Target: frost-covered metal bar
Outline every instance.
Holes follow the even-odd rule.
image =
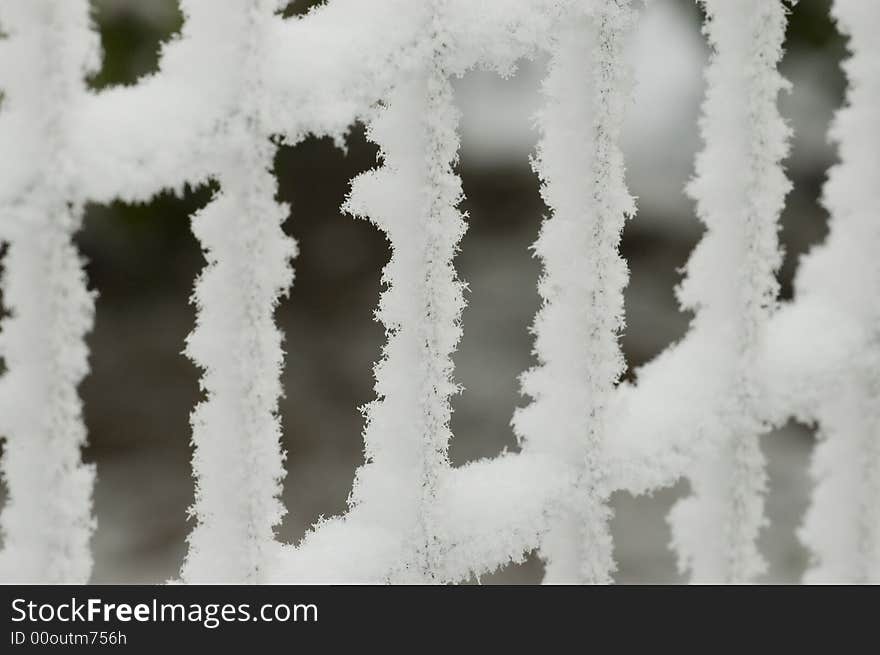
[[[84,77],[99,65],[98,40],[90,25],[89,4],[84,0],[7,0],[0,5],[0,81],[3,121],[8,139],[5,155],[16,167],[15,177],[0,176],[3,200],[0,204],[0,238],[8,244],[2,281],[3,301],[9,314],[0,322],[0,351],[7,370],[0,381],[0,434],[5,440],[0,468],[9,493],[0,520],[4,550],[0,554],[1,582],[86,583],[93,565],[89,542],[95,523],[91,513],[94,468],[82,463],[80,451],[87,438],[77,386],[88,371],[85,337],[93,323],[94,295],[87,289],[86,276],[72,236],[80,227],[85,199],[73,181],[67,110],[80,104],[85,94]]]
[[[810,469],[816,482],[812,502],[799,535],[814,558],[805,578],[806,582],[880,583],[880,378],[880,315],[876,300],[880,291],[880,184],[880,134],[876,112],[880,98],[880,45],[876,36],[880,27],[880,5],[856,0],[835,0],[832,11],[840,31],[848,37],[850,56],[843,65],[848,81],[846,105],[837,112],[831,134],[839,149],[840,163],[831,169],[824,191],[824,203],[832,218],[828,243],[804,260],[797,279],[797,303],[821,303],[836,316],[833,338],[843,341],[851,332],[840,327],[852,323],[856,329],[856,346],[844,361],[844,375],[819,375],[810,379],[814,401],[807,417],[818,421],[820,438]]]
[[[70,124],[69,145],[71,176],[83,196],[94,202],[145,201],[164,189],[183,190],[185,183],[200,184],[213,173],[208,157],[216,131],[225,118],[225,108],[215,103],[215,90],[204,93],[224,78],[201,79],[200,72],[217,45],[198,40],[186,26],[182,36],[163,44],[158,73],[146,76],[133,85],[108,88],[86,95],[75,105],[68,106],[64,119]],[[265,129],[294,143],[310,135],[342,138],[354,121],[370,116],[370,109],[419,61],[416,51],[422,48],[423,10],[413,0],[331,0],[305,15],[284,19],[270,11],[264,17],[265,27],[259,49],[264,76],[263,115]],[[468,70],[478,64],[507,71],[519,59],[538,50],[575,0],[449,0],[450,30],[457,41],[451,64],[456,71]],[[7,181],[0,190],[0,203],[27,183],[14,166],[1,167]],[[18,137],[10,121],[0,121],[0,152],[11,152]],[[318,50],[327,56],[313,57]]]
[[[762,381],[755,376],[760,345],[776,303],[777,285],[775,274],[781,259],[777,236],[777,223],[789,185],[780,163],[787,152],[788,129],[777,111],[777,96],[786,83],[777,70],[785,33],[786,9],[782,1],[750,0],[738,3],[704,0],[706,15],[705,31],[713,51],[706,75],[707,87],[700,128],[706,145],[696,161],[696,176],[688,187],[708,232],[692,255],[678,296],[683,306],[696,312],[693,330],[705,332],[718,341],[710,356],[719,369],[715,374],[727,379],[724,402],[713,429],[721,431],[720,448],[688,473],[694,495],[678,503],[669,516],[681,569],[690,569],[694,582],[744,582],[753,579],[766,568],[755,541],[764,522],[763,501],[766,479],[759,438],[768,426],[761,409]]]
[[[444,2],[435,2],[426,7],[425,28],[427,35],[423,69],[403,80],[388,98],[387,105],[369,124],[368,136],[380,145],[383,167],[359,176],[353,183],[346,210],[369,219],[387,234],[393,254],[382,275],[386,286],[377,313],[389,336],[380,362],[375,366],[377,399],[367,407],[364,436],[367,462],[358,472],[351,502],[365,515],[377,511],[376,522],[399,536],[401,543],[400,563],[388,574],[392,580],[433,580],[438,566],[438,545],[434,537],[433,506],[440,477],[448,466],[450,398],[459,389],[453,381],[451,355],[461,336],[460,316],[463,305],[462,286],[451,263],[466,226],[457,207],[462,195],[460,179],[452,169],[458,154],[458,115],[444,62],[449,36],[445,30]]]
[[[223,131],[215,135],[213,165],[220,189],[210,203],[192,218],[192,229],[203,248],[207,264],[197,281],[193,298],[197,308],[196,326],[187,339],[186,354],[204,370],[200,384],[206,396],[192,414],[196,495],[192,513],[196,521],[181,575],[186,582],[260,583],[269,581],[267,571],[276,552],[274,530],[285,512],[279,497],[284,470],[277,411],[283,355],[280,333],[272,318],[280,296],[286,294],[294,276],[289,262],[296,252],[295,242],[280,229],[289,209],[275,201],[277,186],[271,171],[275,149],[261,114],[265,93],[261,44],[273,12],[283,4],[275,0],[238,0],[226,3],[220,13],[212,0],[186,0],[182,6],[188,22],[184,37],[203,45],[205,56],[195,61],[206,82],[202,93],[213,93],[216,104],[227,111]]]
[[[603,0],[583,4],[582,11],[558,37],[544,88],[546,104],[538,120],[542,135],[535,164],[542,181],[542,196],[553,213],[544,223],[534,249],[544,266],[539,288],[544,303],[534,323],[535,351],[540,364],[522,376],[523,391],[534,400],[515,414],[514,425],[526,451],[555,455],[568,470],[571,488],[553,512],[552,526],[543,538],[540,553],[546,561],[546,583],[608,583],[615,568],[609,522],[611,516],[603,442],[608,438],[608,401],[625,365],[617,339],[624,321],[623,293],[629,271],[617,251],[624,220],[635,213],[635,205],[625,186],[623,160],[617,141],[630,97],[628,66],[624,59],[624,43],[636,17],[628,0]]]

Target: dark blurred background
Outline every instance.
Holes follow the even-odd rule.
[[[197,369],[180,353],[195,316],[188,296],[204,260],[189,230],[189,215],[207,202],[214,189],[200,186],[179,197],[164,193],[146,205],[90,205],[79,239],[92,287],[99,291],[95,331],[90,337],[92,373],[81,387],[91,443],[84,456],[98,465],[94,583],[161,582],[176,575],[185,550],[186,510],[192,499],[188,413],[199,399]],[[285,397],[280,404],[289,466],[283,495],[289,513],[280,529],[280,539],[296,542],[319,516],[343,512],[354,471],[362,461],[360,406],[373,398],[371,368],[383,341],[382,327],[371,319],[380,289],[380,272],[390,253],[383,237],[372,225],[339,212],[351,178],[376,164],[376,151],[358,124],[350,130],[347,155],[326,138],[281,148],[275,162],[280,198],[293,206],[285,228],[300,244],[294,288],[276,314],[286,336]],[[466,389],[454,401],[452,460],[457,464],[517,447],[509,423],[514,407],[523,403],[516,377],[533,363],[528,330],[536,310],[539,267],[529,250],[545,211],[528,160],[536,139],[531,117],[541,101],[537,91],[544,62],[526,62],[512,80],[476,71],[456,83],[463,113],[461,171],[470,221],[455,265],[469,287],[455,377]],[[628,325],[622,340],[631,372],[684,334],[690,317],[678,311],[673,292],[688,254],[702,233],[691,202],[682,195],[699,143],[696,122],[703,87],[701,70],[706,54],[698,10],[692,0],[653,0],[632,49],[639,87],[626,138],[630,188],[639,199],[639,216],[626,227],[622,246],[633,276],[626,296]],[[783,70],[795,85],[780,103],[796,131],[788,169],[795,183],[783,218],[782,239],[787,254],[780,278],[787,298],[798,257],[825,235],[826,218],[818,202],[821,183],[835,155],[825,136],[831,114],[841,100],[845,82],[838,66],[845,45],[828,17],[829,0],[803,0],[793,9]],[[768,510],[772,523],[761,538],[771,566],[767,582],[797,582],[807,558],[794,533],[808,501],[807,464],[813,436],[806,428],[793,424],[763,440],[771,471]],[[132,82],[156,69],[158,45],[180,29],[182,18],[174,0],[94,0],[95,16],[106,52],[103,70],[90,82],[95,89]],[[616,494],[614,528],[620,582],[679,582],[665,518],[670,505],[688,489],[683,483],[645,499]],[[482,582],[538,582],[542,574],[540,560],[534,558],[483,578]],[[301,13],[317,2],[298,2],[285,13]]]

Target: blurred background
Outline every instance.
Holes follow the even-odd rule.
[[[197,369],[180,353],[195,316],[188,296],[204,260],[189,230],[189,215],[207,202],[214,189],[201,186],[180,197],[162,194],[146,205],[90,205],[78,242],[88,262],[90,285],[99,292],[95,330],[90,337],[92,372],[81,387],[90,439],[85,458],[98,464],[94,583],[158,583],[177,575],[185,551],[186,509],[192,501],[189,413],[199,398]],[[345,154],[328,139],[312,139],[280,150],[275,163],[280,198],[293,206],[285,228],[300,244],[294,289],[276,313],[287,340],[281,411],[289,465],[283,496],[289,512],[278,532],[282,540],[295,543],[318,517],[343,512],[355,469],[362,463],[360,406],[373,398],[371,368],[384,340],[382,328],[371,318],[380,290],[380,272],[390,253],[383,237],[372,225],[339,212],[351,178],[376,164],[376,149],[354,125]],[[535,289],[540,267],[529,250],[545,211],[528,159],[537,139],[532,123],[544,61],[524,62],[513,79],[476,71],[457,81],[458,101],[463,112],[460,167],[470,224],[455,265],[469,287],[463,319],[464,337],[456,357],[456,378],[466,389],[454,402],[452,458],[455,465],[517,447],[509,422],[514,408],[522,403],[516,376],[533,364],[529,327],[540,302]],[[622,342],[631,372],[685,334],[690,317],[678,310],[673,288],[702,228],[682,190],[693,169],[706,47],[700,31],[701,16],[693,0],[652,0],[630,52],[637,72],[637,99],[628,118],[625,143],[630,190],[638,199],[639,214],[625,229],[622,248],[632,271],[626,296],[627,326]],[[783,69],[794,88],[780,103],[795,132],[787,169],[795,184],[783,217],[781,236],[786,255],[780,276],[784,297],[789,297],[798,257],[825,236],[826,216],[818,202],[823,176],[836,155],[825,139],[828,123],[845,90],[839,62],[846,48],[828,15],[830,0],[808,0],[793,8]],[[797,582],[808,558],[794,534],[808,503],[807,465],[814,435],[806,427],[792,424],[762,440],[769,463],[768,528],[762,533],[762,548],[771,565],[766,582]],[[179,30],[182,20],[175,0],[92,0],[105,52],[104,68],[90,83],[95,89],[130,83],[156,69],[158,45]],[[619,582],[664,583],[681,581],[668,545],[667,510],[688,488],[682,483],[648,498],[615,494],[614,533]],[[540,582],[543,566],[535,556],[479,580],[483,583]],[[317,2],[299,0],[285,14],[302,13]]]

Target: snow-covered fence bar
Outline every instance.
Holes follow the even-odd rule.
[[[880,525],[874,502],[880,481],[878,445],[877,315],[858,290],[880,282],[875,260],[878,170],[876,129],[878,8],[859,0],[835,0],[835,15],[851,39],[849,106],[839,114],[835,134],[843,157],[825,191],[833,220],[829,243],[806,260],[794,303],[776,310],[777,219],[788,186],[780,166],[789,134],[776,109],[786,8],[781,0],[703,1],[712,48],[703,121],[705,145],[691,190],[708,233],[690,261],[680,301],[697,314],[688,336],[638,371],[637,383],[616,384],[623,366],[617,342],[627,268],[616,252],[623,220],[634,213],[616,143],[628,95],[623,42],[635,18],[631,0],[332,0],[301,17],[282,19],[279,0],[180,0],[186,27],[163,47],[159,71],[130,86],[88,93],[82,79],[99,63],[86,0],[0,0],[0,213],[0,237],[10,245],[5,262],[2,352],[8,369],[0,382],[0,432],[6,439],[2,468],[10,497],[0,519],[3,541],[0,576],[31,581],[83,581],[89,577],[92,473],[78,455],[85,436],[75,387],[87,370],[84,340],[94,308],[72,240],[85,201],[145,200],[160,191],[215,180],[220,191],[192,221],[208,262],[194,293],[199,315],[186,352],[203,370],[204,400],[193,413],[195,524],[181,577],[186,582],[453,582],[484,574],[539,548],[551,582],[609,582],[614,568],[607,499],[616,489],[643,493],[688,476],[696,494],[677,508],[671,521],[682,562],[698,580],[746,581],[762,570],[754,539],[763,522],[759,434],[791,416],[818,421],[826,439],[816,455],[817,494],[801,536],[817,556],[814,579],[877,580]],[[310,135],[341,137],[359,119],[382,152],[382,165],[355,179],[345,209],[384,230],[393,248],[378,313],[389,338],[375,371],[377,397],[366,412],[365,453],[346,515],[321,521],[296,546],[277,543],[272,531],[284,512],[278,498],[283,466],[277,411],[282,353],[272,310],[291,284],[295,246],[279,228],[288,210],[274,201],[273,138],[292,144]],[[537,365],[522,381],[531,401],[514,419],[523,450],[454,468],[448,462],[450,396],[456,392],[450,357],[460,337],[461,286],[451,262],[466,224],[459,211],[457,112],[450,79],[477,67],[509,73],[519,58],[551,53],[536,168],[550,213],[535,248],[545,267],[540,289],[545,304],[535,322]]]
[[[704,0],[706,31],[713,52],[706,75],[707,85],[701,128],[705,146],[696,161],[696,176],[688,187],[708,232],[693,253],[679,295],[683,306],[696,312],[692,330],[705,332],[718,341],[709,356],[726,382],[722,398],[714,403],[719,409],[715,430],[719,431],[720,447],[687,473],[694,495],[679,502],[669,515],[680,568],[690,570],[695,581],[746,582],[764,571],[764,563],[757,549],[758,532],[764,523],[762,495],[767,481],[758,437],[768,428],[760,406],[761,382],[755,375],[759,344],[777,300],[775,272],[781,262],[776,225],[789,187],[780,163],[787,153],[788,130],[777,110],[777,97],[786,84],[776,68],[781,57],[786,23],[784,4],[759,0],[731,3],[720,0]]]
[[[617,143],[630,96],[628,67],[625,61],[625,41],[636,16],[628,0],[595,4],[557,37],[544,90],[547,102],[539,119],[542,135],[535,164],[543,183],[543,198],[553,214],[544,224],[534,250],[543,260],[544,274],[538,288],[544,302],[534,326],[539,365],[523,375],[523,390],[534,400],[515,414],[514,425],[526,452],[543,452],[555,456],[575,481],[560,504],[547,510],[554,514],[551,527],[542,539],[540,552],[546,563],[545,582],[608,583],[615,568],[609,522],[611,517],[603,441],[608,438],[608,399],[626,366],[617,340],[624,313],[623,291],[628,277],[626,264],[617,252],[624,220],[636,211],[624,181],[623,157]]]
[[[80,449],[87,438],[77,386],[88,370],[85,334],[91,329],[94,311],[94,295],[88,291],[82,263],[72,239],[80,225],[85,197],[77,187],[73,173],[77,163],[71,151],[69,109],[81,105],[85,92],[84,76],[99,66],[98,41],[89,26],[89,5],[85,0],[14,0],[0,3],[0,21],[6,37],[0,43],[0,77],[4,163],[1,172],[0,238],[8,244],[2,283],[3,300],[8,313],[0,325],[0,353],[7,369],[0,382],[0,432],[5,439],[1,470],[9,493],[0,520],[4,546],[0,559],[0,576],[5,581],[50,583],[87,582],[93,566],[89,543],[94,526],[91,504],[94,470],[81,462]]]
[[[369,218],[387,235],[394,253],[382,276],[386,286],[377,313],[389,337],[381,360],[375,367],[377,399],[367,407],[364,436],[367,464],[359,469],[350,504],[373,516],[376,524],[394,532],[401,551],[397,565],[389,574],[392,580],[432,581],[438,556],[433,519],[438,483],[448,465],[450,398],[458,390],[453,381],[451,355],[461,337],[459,319],[464,302],[461,284],[451,264],[466,225],[456,207],[462,195],[460,178],[452,171],[458,154],[458,115],[443,55],[451,45],[445,30],[445,2],[432,2],[423,6],[425,61],[397,85],[380,111],[368,123],[368,137],[379,145],[384,166],[356,178],[346,208],[354,215]],[[387,194],[387,188],[399,189],[397,194]]]
[[[211,142],[220,192],[193,219],[193,228],[209,263],[197,281],[194,298],[198,308],[196,327],[188,338],[186,352],[204,371],[201,384],[207,398],[195,408],[192,418],[196,496],[192,512],[198,524],[189,536],[189,550],[181,575],[189,582],[266,582],[266,567],[273,553],[274,529],[285,512],[279,498],[284,470],[277,405],[281,390],[279,377],[283,359],[280,333],[272,317],[279,295],[286,293],[292,281],[291,259],[297,246],[280,228],[289,210],[275,201],[277,183],[271,173],[275,148],[263,121],[263,63],[260,48],[274,11],[280,8],[278,0],[238,0],[226,3],[221,13],[211,0],[184,0],[182,6],[192,28],[183,38],[225,45],[195,64],[204,67],[199,78],[217,86],[215,104],[226,109],[224,122]]]
[[[806,578],[810,582],[880,583],[880,365],[880,317],[875,300],[880,289],[880,167],[880,127],[876,116],[880,97],[880,45],[876,37],[880,24],[880,5],[852,0],[836,0],[832,12],[842,32],[848,36],[851,56],[844,65],[849,84],[845,106],[837,113],[831,134],[839,149],[840,163],[831,169],[824,191],[824,202],[831,216],[830,233],[827,243],[816,249],[804,260],[796,281],[797,304],[803,308],[791,330],[814,323],[811,331],[825,327],[845,357],[826,363],[828,345],[809,356],[824,365],[817,375],[804,379],[798,410],[802,418],[819,422],[820,440],[813,457],[812,472],[816,482],[812,503],[799,536],[814,557]],[[831,327],[821,317],[831,316]]]
[[[235,80],[226,73],[217,78],[211,60],[210,28],[202,30],[192,25],[199,22],[223,22],[222,11],[213,16],[191,15],[183,35],[163,44],[158,73],[144,77],[136,83],[89,93],[65,109],[71,182],[83,197],[95,202],[147,200],[160,191],[203,182],[213,176],[212,142],[229,108],[216,102],[218,95],[233,93]],[[366,118],[405,73],[422,65],[424,57],[424,7],[413,0],[332,0],[304,16],[283,19],[278,15],[267,16],[262,39],[256,46],[264,76],[261,113],[265,131],[293,144],[310,135],[342,138],[356,120]],[[518,59],[539,52],[574,0],[448,0],[447,14],[455,19],[449,30],[456,36],[456,49],[448,54],[450,75],[457,75],[478,65],[509,72]],[[18,194],[29,183],[23,173],[6,161],[0,200]],[[9,120],[0,129],[0,149],[14,152],[16,135]],[[206,80],[202,71],[214,71]],[[315,51],[327,53],[315,59]]]

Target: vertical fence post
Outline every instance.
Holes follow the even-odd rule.
[[[777,70],[785,34],[786,10],[781,0],[750,0],[734,3],[718,0],[703,0],[706,16],[705,31],[713,50],[706,74],[707,87],[700,127],[705,144],[696,161],[696,175],[688,187],[708,232],[691,257],[679,296],[684,307],[695,311],[694,328],[713,338],[719,375],[729,375],[727,410],[719,418],[724,435],[721,448],[688,474],[694,494],[674,506],[670,519],[680,568],[689,569],[695,582],[747,582],[766,569],[755,542],[765,521],[762,501],[767,479],[758,437],[768,428],[760,412],[761,381],[756,376],[756,358],[776,302],[778,285],[774,276],[781,259],[777,236],[777,223],[789,185],[780,163],[787,153],[788,130],[777,109],[778,93],[787,85]]]
[[[187,339],[186,354],[204,370],[200,384],[207,397],[192,412],[196,497],[192,511],[197,523],[189,537],[189,550],[181,572],[186,582],[264,583],[277,549],[273,531],[285,512],[279,497],[284,471],[277,412],[283,356],[280,332],[273,319],[279,296],[286,294],[294,276],[289,260],[296,255],[296,243],[280,229],[289,209],[275,201],[276,183],[271,171],[275,149],[261,116],[263,37],[281,3],[276,0],[241,0],[225,3],[221,12],[211,0],[188,0],[182,5],[191,28],[224,48],[212,54],[216,61],[205,61],[216,79],[227,81],[229,108],[224,124],[218,127],[215,173],[220,189],[210,203],[192,218],[192,229],[203,248],[207,263],[197,281],[193,298],[197,308],[196,326]]]
[[[814,559],[805,576],[805,582],[880,583],[880,388],[880,317],[876,301],[880,288],[880,174],[878,112],[880,104],[880,42],[876,39],[880,24],[880,4],[856,0],[835,0],[832,11],[841,32],[849,37],[850,58],[844,63],[848,84],[845,106],[837,112],[831,134],[839,149],[840,162],[830,170],[823,201],[831,216],[829,243],[806,257],[798,273],[797,299],[825,296],[837,311],[850,317],[863,333],[863,344],[846,367],[845,380],[830,377],[813,381],[819,400],[814,412],[819,424],[820,441],[813,456],[811,470],[815,483],[812,501],[799,535]]]
[[[386,328],[387,340],[381,360],[375,365],[377,399],[366,407],[364,437],[367,463],[359,470],[350,503],[375,513],[368,519],[400,533],[404,543],[400,567],[390,577],[397,581],[434,581],[438,564],[431,508],[441,473],[448,468],[450,397],[459,390],[452,378],[452,354],[461,336],[460,317],[463,306],[463,284],[458,280],[452,262],[466,225],[457,207],[462,195],[460,179],[452,168],[458,159],[458,111],[455,107],[452,88],[442,62],[447,42],[443,22],[444,2],[432,2],[426,16],[428,36],[424,63],[401,82],[369,125],[368,136],[380,146],[384,166],[355,178],[346,208],[352,215],[367,217],[388,235],[393,254],[383,273],[384,290],[376,316]]]
[[[635,204],[625,185],[623,157],[617,143],[630,95],[630,75],[624,57],[625,39],[636,21],[629,0],[599,0],[559,35],[544,88],[546,103],[539,120],[542,136],[534,166],[542,181],[542,196],[553,213],[544,223],[534,249],[543,262],[543,275],[538,288],[544,303],[534,323],[535,351],[540,363],[522,376],[522,390],[534,400],[516,413],[513,424],[527,451],[549,453],[571,466],[572,486],[541,545],[541,556],[546,560],[546,583],[608,583],[615,568],[609,522],[611,515],[602,454],[608,399],[625,366],[617,339],[624,322],[623,290],[628,280],[628,270],[618,251],[624,220],[635,213]]]
[[[0,236],[8,245],[2,282],[3,300],[9,314],[1,323],[0,352],[7,368],[0,383],[0,433],[5,439],[1,470],[9,493],[0,520],[4,549],[0,558],[0,577],[4,582],[85,583],[93,568],[89,542],[95,524],[91,514],[94,469],[81,461],[80,449],[87,439],[77,387],[88,371],[85,337],[93,323],[94,295],[88,291],[84,269],[73,238],[81,223],[84,200],[73,183],[67,147],[68,114],[85,92],[84,77],[98,67],[100,58],[97,36],[91,29],[88,1],[21,0],[0,5],[0,27],[6,36],[0,43],[0,83],[4,120],[16,126],[16,146],[26,182],[9,203],[0,207]]]

